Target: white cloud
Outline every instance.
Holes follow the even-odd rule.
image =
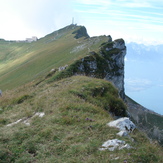
[[[81,4],[90,5],[107,5],[112,4],[112,0],[73,0],[73,2],[76,2]]]
[[[76,2],[80,4],[87,5],[91,5],[106,6],[112,5],[117,6],[121,6],[131,8],[159,8],[161,7],[160,4],[163,4],[162,1],[163,0],[142,0],[144,1],[140,0],[73,0],[73,2]]]
[[[134,2],[130,1],[132,2],[127,2],[121,5],[125,7],[136,8],[145,8],[143,7],[147,8],[152,7],[149,3],[142,1],[141,2],[137,1],[132,1]]]
[[[133,42],[133,41],[146,44],[159,44],[163,43],[162,36],[163,38],[163,5],[162,1],[147,0],[141,1],[143,0],[108,0],[110,1],[102,0],[104,1],[96,0],[83,0],[81,1],[77,0],[75,4],[75,12],[81,15],[83,24],[87,27],[89,32],[91,36],[95,35],[104,34],[110,34],[114,38],[123,38],[129,42]]]

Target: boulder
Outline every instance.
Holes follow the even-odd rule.
[[[122,136],[127,136],[128,134],[129,133],[133,131],[136,127],[134,123],[127,117],[122,117],[124,118],[120,118],[116,120],[112,121],[107,124],[109,127],[113,127],[118,128],[120,132],[118,133],[117,134],[117,135]]]

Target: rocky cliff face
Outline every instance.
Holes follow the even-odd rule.
[[[123,100],[125,98],[124,85],[124,58],[126,54],[126,48],[125,43],[123,39],[120,39],[113,41],[109,35],[109,41],[101,45],[99,52],[91,52],[85,57],[79,60],[69,67],[72,68],[73,75],[84,75],[98,78],[102,78],[112,82],[118,90],[120,96]]]
[[[124,58],[126,54],[126,47],[123,39],[117,39],[119,40],[115,40],[110,48],[106,47],[105,48],[104,50],[109,53],[105,53],[109,55],[110,50],[112,53],[110,55],[110,60],[107,61],[110,69],[112,71],[108,71],[108,72],[105,77],[105,79],[111,81],[116,87],[119,91],[119,93],[123,100],[125,98],[124,85]],[[115,50],[116,52],[113,51]],[[103,53],[102,54],[103,56]]]

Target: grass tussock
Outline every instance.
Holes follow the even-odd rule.
[[[12,90],[4,93],[2,98],[0,98],[0,106],[1,110],[0,115],[0,162],[4,163],[15,162],[36,162],[40,163],[63,162],[67,163],[84,162],[92,163],[107,162],[140,162],[145,163],[162,162],[162,151],[160,147],[155,144],[150,144],[146,137],[136,130],[130,135],[135,141],[133,142],[125,137],[120,139],[116,134],[118,129],[110,128],[105,124],[114,119],[110,116],[109,111],[117,115],[125,115],[126,108],[122,101],[118,97],[117,90],[108,82],[103,80],[81,76],[76,76],[47,84],[43,83],[36,86],[35,83],[31,83],[16,90]],[[107,140],[117,138],[125,141],[134,147],[134,149],[109,152],[110,151],[99,151],[98,148]],[[6,125],[24,117],[30,118],[37,112],[44,112],[45,116],[41,118],[36,116],[30,119],[30,127],[21,122],[8,128]]]

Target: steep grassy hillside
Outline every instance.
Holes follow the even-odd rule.
[[[0,56],[0,89],[5,90],[10,89],[31,81],[45,74],[53,68],[57,68],[66,64],[70,64],[74,62],[74,60],[79,59],[79,58],[87,55],[91,50],[96,51],[102,43],[108,41],[108,37],[105,36],[89,38],[85,28],[86,27],[71,25],[64,28],[54,32],[35,42],[30,43],[22,42],[16,42],[0,40],[0,49],[1,47]]]
[[[150,144],[147,138],[143,134],[136,130],[131,134],[131,138],[127,137],[120,137],[116,135],[118,130],[107,126],[106,124],[114,119],[107,113],[111,112],[113,113],[118,111],[118,115],[125,115],[126,106],[118,96],[118,91],[107,81],[100,79],[91,78],[82,76],[68,78],[50,83],[49,84],[43,83],[37,86],[33,83],[28,84],[17,89],[5,92],[0,101],[1,106],[0,111],[0,162],[4,163],[15,162],[36,162],[40,163],[63,162],[67,163],[78,162],[98,163],[109,162],[133,162],[137,163],[140,162],[145,163],[162,162],[162,149],[155,144]],[[104,141],[115,138],[123,140],[130,144],[134,148],[112,151],[98,151]],[[44,117],[33,116],[39,112],[45,113]],[[7,125],[17,121],[17,123],[19,119],[20,122],[11,126],[7,126]]]

